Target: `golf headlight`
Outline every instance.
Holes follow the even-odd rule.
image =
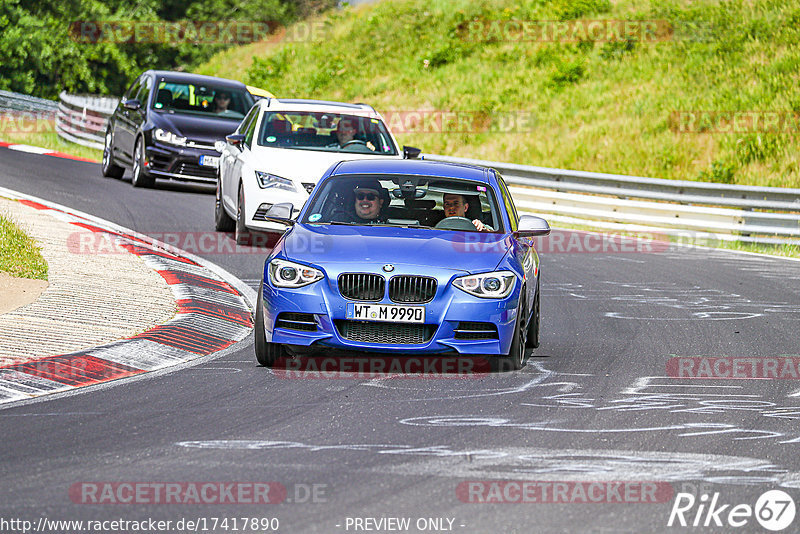
[[[494,272],[463,276],[454,280],[453,285],[458,288],[472,295],[484,298],[505,298],[510,294],[514,286],[516,275],[509,271],[496,271]]]
[[[156,140],[162,142],[179,146],[185,146],[187,142],[187,137],[181,137],[174,133],[160,128],[154,129],[154,136]]]
[[[289,179],[281,177],[268,173],[259,171],[255,171],[256,177],[261,188],[277,188],[295,192],[296,188],[293,182]]]
[[[293,288],[301,287],[317,281],[323,278],[323,273],[317,269],[312,267],[280,259],[273,259],[269,265],[269,274],[271,283],[276,287]]]

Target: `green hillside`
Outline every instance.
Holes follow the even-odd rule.
[[[318,98],[370,103],[382,113],[397,111],[457,111],[470,118],[469,127],[452,127],[446,132],[428,132],[407,123],[396,133],[401,143],[422,147],[427,152],[555,167],[658,177],[792,187],[800,187],[798,140],[800,104],[800,3],[760,0],[711,2],[568,0],[489,0],[481,3],[455,0],[386,0],[373,4],[334,11],[316,22],[317,40],[296,38],[276,43],[260,43],[221,52],[198,71],[242,80],[282,96]],[[511,131],[495,131],[500,120],[518,119]],[[588,34],[589,21],[603,20],[602,31]],[[738,114],[735,121],[711,112],[759,112]],[[625,38],[624,21],[633,21],[631,33]],[[513,31],[525,20],[526,31]]]

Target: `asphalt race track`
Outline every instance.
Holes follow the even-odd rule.
[[[621,532],[700,531],[704,529],[667,525],[677,492],[718,494],[718,505],[730,504],[718,517],[726,525],[705,531],[764,532],[754,516],[736,530],[725,523],[734,504],[754,504],[766,490],[781,489],[797,500],[800,495],[800,380],[790,374],[779,380],[669,378],[677,357],[773,358],[799,355],[800,262],[703,249],[675,248],[661,252],[547,252],[542,254],[542,342],[521,372],[464,378],[400,377],[384,379],[324,379],[279,377],[254,362],[252,337],[227,354],[173,372],[69,396],[1,409],[0,474],[0,518],[63,520],[202,520],[197,531],[232,532],[235,518],[263,518],[278,518],[280,533],[369,531],[367,518],[410,518],[410,532]],[[133,189],[129,180],[102,179],[98,165],[1,149],[0,185],[72,207],[161,239],[165,233],[213,232],[213,191],[205,187],[159,184],[155,190]],[[264,482],[287,491],[280,504],[85,504],[75,489],[110,483]],[[521,481],[569,485],[568,499],[551,492],[549,502],[477,503],[482,490],[468,482]],[[654,502],[620,502],[613,490],[598,502],[584,502],[572,489],[592,482],[618,482],[633,492],[645,481],[659,488]],[[189,250],[224,267],[255,289],[266,254],[228,254]],[[699,508],[696,504],[685,516],[691,522]]]

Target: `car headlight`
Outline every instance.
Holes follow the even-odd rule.
[[[172,132],[160,128],[154,129],[154,136],[156,140],[162,142],[179,146],[186,146],[187,142],[187,138],[179,136]]]
[[[261,188],[277,188],[295,192],[296,188],[292,180],[274,175],[269,173],[259,171],[255,171],[256,177]]]
[[[494,272],[463,276],[454,280],[453,285],[458,288],[472,295],[484,298],[505,298],[510,294],[513,288],[516,276],[513,272],[507,271],[496,271]]]
[[[271,283],[276,287],[293,288],[298,288],[315,282],[323,278],[323,273],[319,270],[312,267],[280,259],[273,259],[269,264],[269,274]]]

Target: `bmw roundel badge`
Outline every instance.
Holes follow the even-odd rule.
[[[391,264],[387,264],[383,266],[383,270],[388,273],[388,272],[392,272],[394,270],[394,266]]]

